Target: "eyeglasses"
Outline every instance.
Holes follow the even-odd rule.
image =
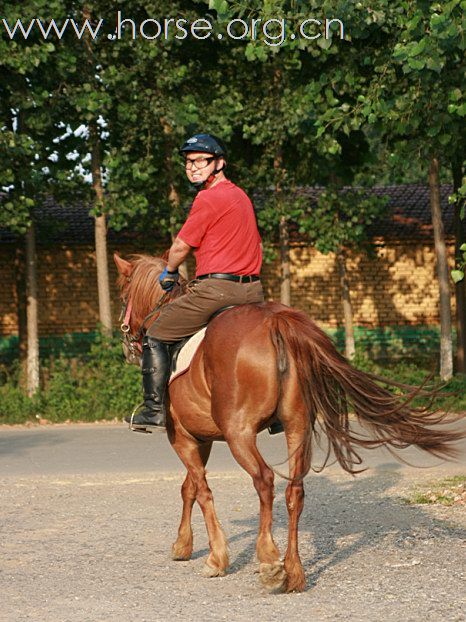
[[[202,169],[207,167],[216,157],[198,157],[200,158],[191,159],[185,158],[185,167],[187,170],[191,170],[194,164],[196,169]]]

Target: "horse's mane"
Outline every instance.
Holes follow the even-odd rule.
[[[159,277],[167,263],[165,259],[144,254],[134,254],[129,257],[128,261],[131,263],[132,271],[130,277],[120,274],[117,280],[117,284],[121,293],[122,299],[126,301],[130,300],[132,305],[131,318],[131,332],[134,333],[140,328],[145,318],[157,305],[164,293],[159,283]],[[173,289],[162,304],[166,304],[181,294],[184,288],[184,280],[180,278],[180,284]],[[156,314],[151,319],[151,323],[157,316]]]

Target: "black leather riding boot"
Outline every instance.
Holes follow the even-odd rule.
[[[170,361],[169,346],[165,343],[156,339],[146,335],[142,341],[142,376],[144,395],[144,408],[139,411],[131,420],[131,416],[125,417],[125,421],[132,424],[137,427],[157,426],[164,427],[166,418],[165,402],[165,398],[170,370]]]
[[[272,435],[284,432],[284,428],[282,423],[278,420],[277,420],[271,424],[268,428],[269,434]]]

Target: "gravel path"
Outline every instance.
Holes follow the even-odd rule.
[[[32,474],[2,467],[0,520],[1,524],[0,621],[77,622],[198,620],[261,621],[289,620],[442,621],[466,620],[465,582],[466,520],[465,507],[408,506],[399,499],[415,484],[461,469],[461,465],[445,466],[442,471],[415,470],[392,463],[382,463],[354,479],[335,467],[306,479],[306,505],[301,519],[300,550],[308,581],[308,590],[304,594],[267,595],[259,585],[254,555],[258,502],[249,478],[236,468],[213,471],[209,479],[220,519],[229,538],[232,566],[224,578],[206,579],[200,573],[208,544],[201,513],[196,507],[193,520],[195,537],[193,560],[186,562],[172,562],[169,557],[171,543],[175,538],[180,510],[179,488],[183,472],[150,472],[141,470],[113,472],[100,468],[94,474],[87,461],[82,473],[62,472]],[[275,536],[282,552],[285,548],[287,523],[283,481],[277,481],[275,512]],[[0,440],[24,439],[27,432],[0,433]],[[130,442],[145,448],[147,441],[134,434]],[[35,448],[47,463],[47,444]],[[0,466],[12,464],[5,452],[0,458]],[[167,440],[161,437],[150,442],[161,446]],[[27,452],[23,441],[23,459],[27,464]]]

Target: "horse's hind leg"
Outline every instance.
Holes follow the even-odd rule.
[[[289,520],[288,531],[288,543],[284,561],[285,570],[287,575],[287,583],[286,588],[287,592],[304,591],[306,583],[304,571],[298,552],[298,523],[304,504],[304,491],[303,478],[308,473],[310,466],[310,418],[306,408],[302,401],[299,386],[295,383],[294,390],[290,390],[293,385],[290,382],[282,403],[282,413],[288,450],[289,470],[290,481],[287,486],[285,494]]]
[[[285,495],[289,519],[288,534],[288,544],[284,562],[287,579],[286,591],[290,592],[295,591],[303,591],[306,584],[304,570],[298,552],[298,526],[299,520],[304,504],[304,495],[303,476],[305,472],[305,462],[303,446],[288,439],[288,443],[290,459],[290,474],[291,480],[287,486]]]
[[[260,578],[263,585],[270,591],[278,592],[283,590],[286,578],[278,549],[272,537],[272,519],[274,492],[274,473],[268,466],[257,449],[255,436],[249,433],[243,434],[236,430],[226,437],[233,455],[237,461],[251,476],[260,501],[260,522],[256,548],[257,557],[260,563]]]
[[[197,490],[196,486],[188,472],[182,486],[181,491],[183,503],[182,516],[178,532],[178,536],[176,541],[172,547],[172,559],[181,561],[184,560],[190,560],[193,547],[193,536],[191,524],[191,518],[193,505],[196,499],[196,494]],[[199,452],[204,466],[206,465],[212,446],[212,442],[205,443],[199,446]]]
[[[202,444],[192,438],[176,432],[173,439],[169,439],[173,447],[187,469],[190,482],[184,489],[187,505],[183,509],[190,513],[190,505],[193,494],[203,513],[209,539],[210,552],[203,570],[203,574],[208,577],[223,576],[229,563],[227,542],[215,512],[212,493],[207,483],[205,475],[205,465],[208,455],[201,450]]]

